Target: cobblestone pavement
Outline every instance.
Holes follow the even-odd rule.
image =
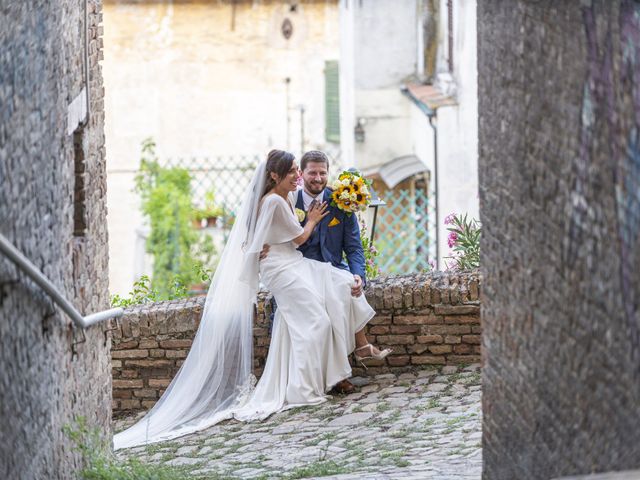
[[[479,479],[481,472],[481,436],[480,377],[479,364],[458,368],[453,366],[423,370],[413,373],[379,375],[373,378],[356,378],[352,381],[360,387],[359,392],[346,396],[338,396],[319,406],[293,409],[276,414],[261,423],[224,422],[202,432],[168,442],[118,451],[118,458],[133,456],[150,463],[179,466],[194,478],[213,479],[274,479],[327,478],[344,480],[361,479]],[[119,431],[134,421],[132,417],[116,421],[115,430]]]

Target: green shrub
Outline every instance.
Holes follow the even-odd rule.
[[[177,277],[182,285],[190,285],[195,278],[192,251],[198,237],[192,227],[193,211],[190,174],[185,168],[166,168],[159,165],[155,152],[155,143],[150,139],[146,139],[143,143],[140,169],[135,179],[136,185],[136,192],[140,194],[142,211],[149,221],[151,232],[147,242],[147,252],[153,255],[154,262],[151,285],[161,299],[171,298]]]

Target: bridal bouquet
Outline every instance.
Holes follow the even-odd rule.
[[[331,196],[332,200],[331,205],[335,206],[344,211],[349,215],[358,211],[365,211],[371,201],[371,194],[369,190],[371,183],[370,181],[362,177],[360,173],[356,171],[344,171],[339,176],[331,185],[333,192]]]

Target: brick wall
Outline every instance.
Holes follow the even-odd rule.
[[[395,352],[383,361],[367,360],[368,370],[354,364],[353,375],[372,375],[392,371],[402,371],[432,365],[480,362],[479,277],[476,273],[436,273],[427,275],[412,275],[386,278],[370,282],[366,293],[368,301],[378,313],[368,325],[368,338],[381,348],[391,347]],[[175,374],[186,356],[198,326],[205,297],[133,307],[119,320],[112,339],[113,404],[114,414],[150,408],[160,396]],[[269,312],[268,294],[261,291],[254,326],[254,365],[256,375],[260,375],[264,367],[269,345]]]
[[[108,286],[103,91],[99,61],[102,57],[100,1],[89,0],[90,100],[92,115],[90,124],[75,136],[67,133],[67,107],[81,93],[84,82],[84,3],[76,0],[45,1],[3,2],[0,8],[0,231],[40,268],[82,313],[92,313],[109,307]],[[105,325],[95,326],[83,332],[74,331],[69,320],[39,289],[0,254],[0,478],[41,479],[75,479],[83,461],[61,428],[72,423],[75,415],[84,415],[108,437],[111,419],[110,343]]]
[[[556,1],[524,0],[480,0],[478,4],[479,154],[480,206],[482,223],[483,329],[483,475],[485,479],[538,479],[640,467],[640,173],[640,3],[631,1],[579,0]]]

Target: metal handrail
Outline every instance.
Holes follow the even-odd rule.
[[[124,312],[122,308],[114,308],[86,316],[82,316],[79,312],[61,293],[48,278],[43,275],[32,262],[23,255],[4,235],[0,234],[0,251],[19,268],[23,271],[53,299],[60,307],[72,320],[77,327],[87,328],[92,325],[108,319],[121,317]]]

